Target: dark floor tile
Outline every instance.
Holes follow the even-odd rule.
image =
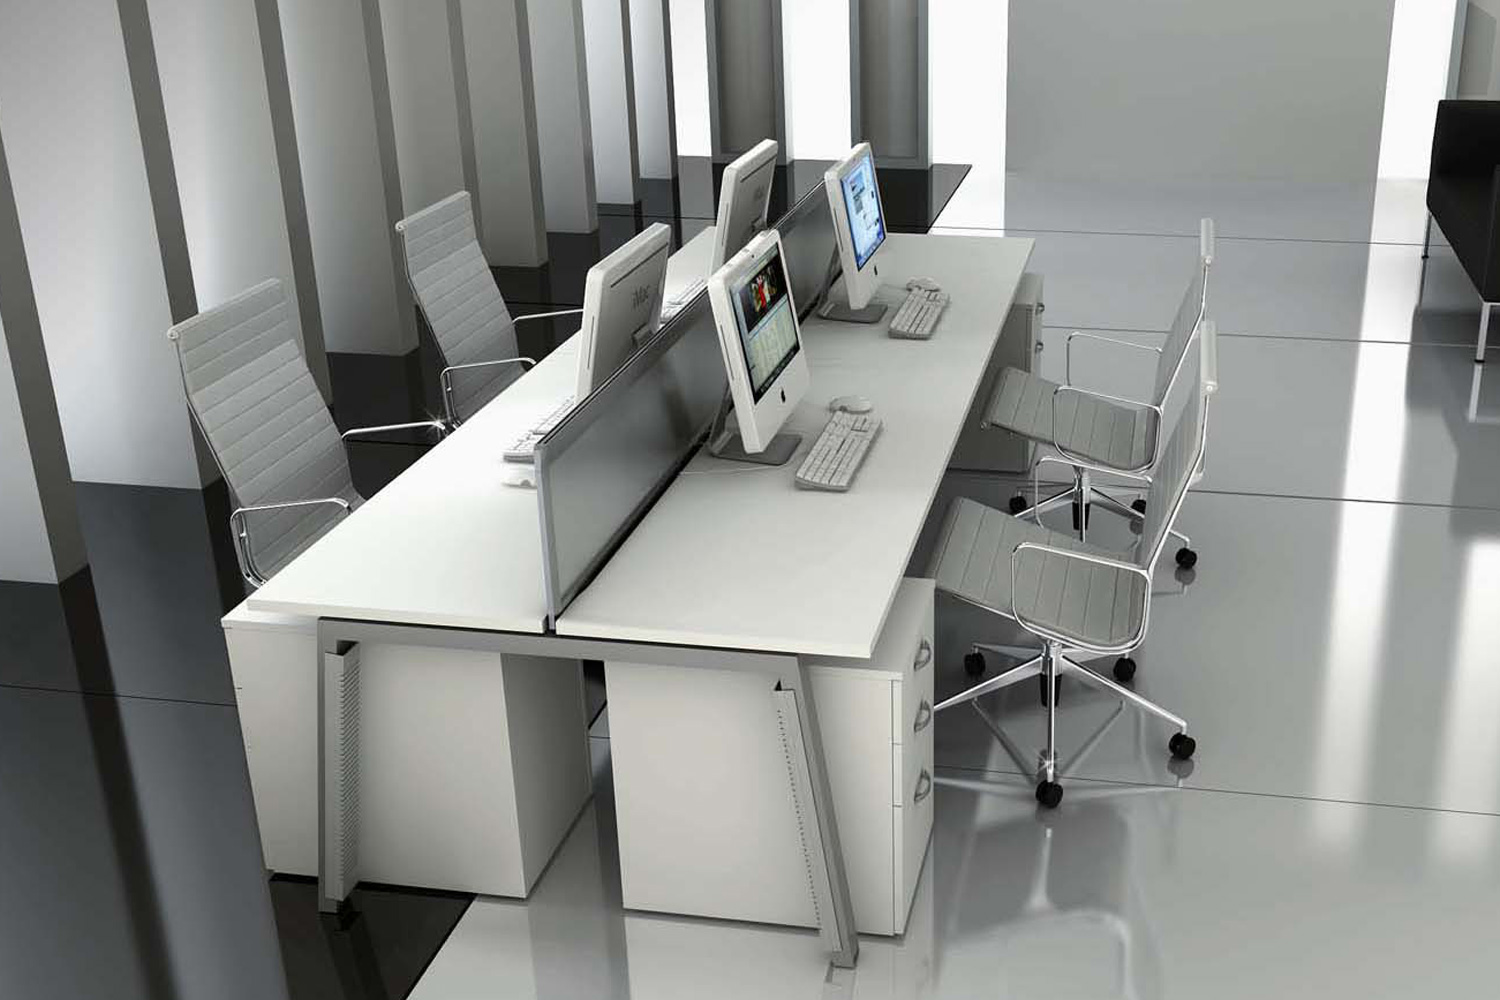
[[[364,884],[353,890],[346,910],[337,916],[318,914],[316,881],[278,876],[270,880],[270,891],[292,1000],[399,1000],[409,993],[473,899],[469,894],[421,891]]]

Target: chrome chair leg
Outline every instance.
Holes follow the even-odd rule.
[[[960,704],[971,701],[988,693],[1013,685],[1041,673],[1043,656],[1036,656],[1031,659],[1008,668],[995,676],[944,700],[935,705],[933,711],[940,712]]]
[[[1093,670],[1067,659],[1062,662],[1064,672],[1077,674],[1084,682],[1104,689],[1145,712],[1176,726],[1181,733],[1186,734],[1189,729],[1185,720],[1136,692]]]
[[[1062,491],[1035,503],[1030,506],[1019,509],[1012,515],[1019,518],[1030,517],[1034,519],[1049,511],[1063,506],[1071,501],[1074,495],[1074,488],[1070,486]]]

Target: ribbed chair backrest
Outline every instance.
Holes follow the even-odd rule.
[[[238,505],[251,506],[267,503],[338,497],[353,504],[358,502],[341,437],[296,341],[291,306],[281,281],[273,279],[171,328],[167,337],[175,343],[189,406]],[[258,561],[267,577],[307,547],[339,518],[332,505],[271,512],[255,516],[251,530]]]
[[[1145,570],[1153,572],[1186,494],[1201,470],[1206,449],[1207,412],[1210,397],[1217,389],[1216,335],[1212,323],[1205,323],[1200,342],[1198,385],[1191,392],[1169,441],[1164,450],[1148,491],[1146,512],[1140,541],[1137,550],[1137,562]]]
[[[518,353],[514,324],[479,245],[469,193],[461,191],[399,222],[395,228],[402,241],[409,282],[447,367],[516,357]],[[520,366],[503,365],[469,371],[454,379],[454,413],[472,414],[522,374]]]
[[[1154,403],[1164,405],[1186,360],[1193,339],[1206,315],[1208,280],[1214,254],[1215,233],[1213,220],[1204,218],[1200,224],[1200,253],[1193,278],[1180,304],[1158,360],[1154,390]]]

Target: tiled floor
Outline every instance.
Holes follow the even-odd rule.
[[[1065,751],[1108,722],[1092,752],[1072,767],[1062,809],[1038,816],[1027,777],[971,707],[938,717],[936,828],[908,935],[866,940],[855,972],[830,976],[816,934],[624,912],[620,907],[606,725],[596,726],[597,794],[527,904],[365,885],[344,920],[317,917],[310,883],[263,876],[217,615],[238,599],[221,495],[92,486],[79,488],[93,571],[62,590],[0,583],[0,996],[449,998],[1096,997],[1187,998],[1493,996],[1500,957],[1490,945],[1500,905],[1500,376],[1471,363],[1478,303],[1446,248],[1436,247],[1423,280],[1421,186],[1155,185],[969,176],[957,171],[889,182],[885,197],[902,228],[1033,235],[1047,290],[1042,373],[1060,378],[1072,328],[1156,343],[1192,268],[1198,216],[1214,214],[1220,234],[1209,299],[1222,336],[1207,472],[1182,516],[1202,560],[1192,575],[1161,573],[1136,687],[1188,717],[1201,746],[1192,768],[1167,768],[1163,729],[1078,686],[1065,685],[1059,723]],[[714,171],[698,162],[634,213],[606,213],[598,238],[554,237],[552,266],[499,276],[518,312],[578,304],[586,266],[650,221],[665,220],[684,241],[712,219]],[[430,407],[431,358],[332,360],[338,417],[344,426],[399,419]],[[957,664],[970,640],[1003,632],[975,613],[940,605],[939,694],[965,683]],[[1042,718],[1032,684],[979,702],[1024,755],[1038,743]],[[1147,366],[1077,345],[1075,380],[1108,391],[1140,392]],[[371,493],[415,458],[419,443],[364,443],[353,454],[356,480]],[[1004,505],[1016,482],[955,472],[940,497],[967,495]],[[546,353],[567,330],[547,322],[527,328],[527,352]],[[793,194],[818,181],[819,164],[793,165],[782,182]],[[1099,513],[1097,537],[1127,544],[1128,528]]]

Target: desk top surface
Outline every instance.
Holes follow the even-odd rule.
[[[810,318],[802,327],[811,371],[810,390],[784,429],[805,436],[799,451],[786,466],[772,468],[722,461],[700,451],[557,624],[559,634],[672,644],[790,652],[821,656],[869,657],[911,556],[1030,255],[1032,240],[892,235],[882,253],[883,286],[878,301],[900,303],[907,278],[923,275],[937,280],[952,297],[931,341],[891,340],[882,325],[858,326]],[[827,403],[841,394],[866,396],[884,423],[849,493],[797,490],[793,474],[828,419]]]
[[[935,278],[953,298],[930,342],[890,340],[881,326],[854,326],[811,319],[803,326],[813,385],[786,428],[806,436],[799,455],[783,468],[748,466],[697,456],[558,623],[560,635],[856,657],[869,656],[934,496],[1031,251],[1031,239],[892,235],[882,253],[882,301],[899,302],[906,278],[919,275]],[[240,608],[310,618],[329,617],[540,634],[545,615],[536,491],[504,484],[503,449],[575,389],[577,337],[571,338],[248,598]],[[795,468],[825,422],[827,400],[845,394],[869,396],[885,424],[850,493],[803,492],[792,485]],[[668,297],[703,274],[712,242],[709,228],[672,255],[667,280]]]
[[[312,618],[328,617],[541,634],[546,613],[536,490],[505,484],[506,474],[526,467],[503,463],[503,451],[576,389],[579,340],[575,334],[260,588],[239,609]],[[713,241],[711,228],[680,248],[669,260],[665,296],[684,289],[705,272]]]

